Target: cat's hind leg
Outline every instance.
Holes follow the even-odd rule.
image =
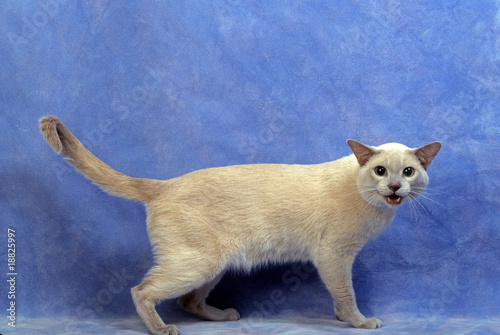
[[[345,321],[343,316],[342,315],[338,306],[336,304],[334,307],[335,316],[337,320],[341,321]]]
[[[175,325],[166,325],[156,311],[155,305],[164,300],[178,297],[196,289],[201,286],[208,279],[213,279],[218,272],[211,272],[208,268],[202,269],[199,267],[196,269],[188,263],[187,266],[179,267],[181,266],[174,267],[171,263],[169,267],[156,266],[150,270],[143,282],[137,286],[133,287],[131,291],[134,304],[139,315],[149,330],[154,335],[178,335],[179,331]]]
[[[235,321],[240,319],[240,315],[236,310],[231,308],[223,310],[214,307],[206,304],[206,298],[211,290],[220,280],[224,273],[223,272],[216,277],[202,286],[180,297],[178,303],[184,310],[202,319],[213,321]]]
[[[149,330],[154,335],[178,335],[179,331],[175,325],[166,325],[155,310],[155,305],[163,300],[171,298],[175,298],[175,291],[169,290],[170,288],[166,284],[163,287],[155,285],[153,281],[144,280],[140,285],[133,287],[131,291],[134,304],[139,315]]]

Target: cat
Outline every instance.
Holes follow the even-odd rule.
[[[147,228],[154,252],[156,265],[148,272],[143,282],[130,290],[138,314],[153,335],[180,334],[175,325],[166,325],[155,310],[155,305],[166,299],[178,298],[178,304],[189,313],[206,320],[239,320],[241,315],[233,308],[222,310],[206,304],[206,297],[227,269],[249,270],[258,264],[300,261],[312,261],[334,300],[334,314],[338,320],[349,322],[353,327],[372,329],[381,327],[382,322],[375,317],[367,318],[357,308],[351,277],[352,264],[358,252],[366,243],[390,224],[398,207],[419,195],[428,185],[427,169],[442,145],[437,141],[413,150],[397,142],[374,147],[351,140],[346,141],[354,154],[330,162],[312,165],[262,164],[230,166],[196,171],[165,181],[129,177],[114,170],[97,158],[53,115],[40,119],[39,125],[45,139],[56,153],[61,154],[82,174],[109,193],[144,203],[147,209]]]

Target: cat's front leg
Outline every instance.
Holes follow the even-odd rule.
[[[320,275],[332,296],[334,300],[335,311],[335,315],[338,320],[349,322],[353,327],[360,328],[373,329],[381,327],[382,323],[378,318],[367,318],[361,314],[357,306],[354,291],[352,285],[352,275],[351,277],[352,266],[356,253],[355,251],[346,253],[344,249],[342,253],[334,252],[328,248],[328,250],[318,258],[317,265]]]

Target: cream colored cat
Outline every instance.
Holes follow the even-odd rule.
[[[360,328],[379,328],[383,322],[376,318],[366,318],[358,310],[352,285],[351,268],[356,255],[366,242],[382,231],[393,220],[395,209],[400,205],[414,198],[424,190],[428,182],[426,170],[442,145],[438,141],[416,149],[393,143],[373,148],[352,140],[347,141],[354,154],[331,162],[314,165],[279,165],[267,164],[232,166],[196,171],[177,178],[163,181],[128,177],[112,169],[89,152],[71,132],[54,115],[40,119],[40,128],[46,140],[56,152],[67,156],[66,160],[85,176],[110,193],[144,203],[147,209],[147,226],[157,265],[151,269],[142,283],[132,289],[132,296],[138,313],[152,334],[179,334],[175,325],[165,325],[154,306],[165,299],[180,297],[178,303],[185,310],[203,319],[212,320],[237,320],[241,317],[235,309],[221,310],[206,304],[205,298],[228,268],[249,269],[258,264],[310,260],[315,264],[322,279],[333,297],[336,317]]]

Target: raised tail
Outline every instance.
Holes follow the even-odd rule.
[[[164,184],[162,181],[158,180],[130,177],[114,170],[106,164],[93,155],[69,130],[56,116],[47,116],[40,119],[39,123],[40,129],[45,139],[56,153],[67,156],[65,159],[73,165],[79,172],[109,193],[132,200],[142,202],[147,202],[154,198],[161,190]]]

